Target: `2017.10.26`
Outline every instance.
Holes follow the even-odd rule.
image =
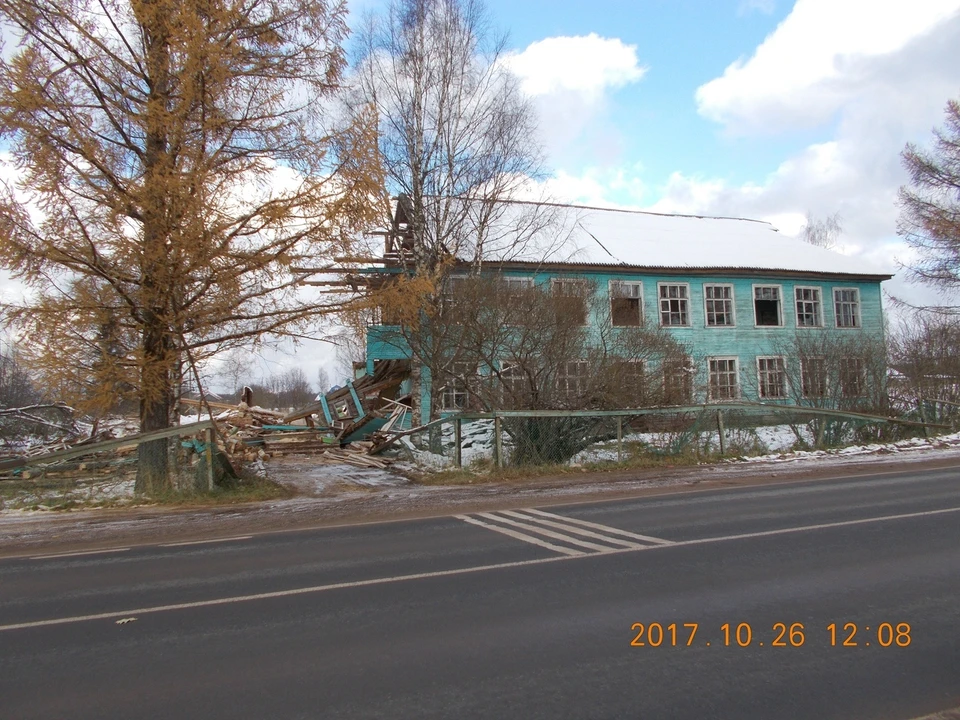
[[[631,625],[632,638],[630,645],[634,647],[688,647],[701,646],[740,647],[745,648],[751,646],[781,648],[804,646],[810,633],[802,622],[775,622],[768,633],[765,629],[756,634],[751,623],[724,623],[709,637],[703,632],[698,639],[699,623],[644,623],[636,622]],[[853,622],[835,623],[825,625],[825,631],[811,636],[831,647],[908,647],[912,641],[910,624],[905,622],[894,623],[885,622],[869,625],[859,625]]]

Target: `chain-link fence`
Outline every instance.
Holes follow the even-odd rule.
[[[481,466],[525,466],[561,464],[626,463],[650,457],[705,459],[715,457],[742,457],[797,450],[814,450],[897,442],[950,430],[947,425],[832,410],[759,404],[733,403],[682,407],[607,411],[527,411],[459,414],[438,420],[398,438],[393,452],[423,467],[446,468]]]

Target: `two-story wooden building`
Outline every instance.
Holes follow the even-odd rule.
[[[767,222],[734,218],[689,216],[559,205],[560,220],[551,224],[549,232],[562,234],[561,242],[542,242],[500,257],[484,257],[484,272],[496,273],[508,283],[566,288],[583,284],[609,312],[591,313],[587,323],[607,323],[616,328],[652,323],[666,330],[689,350],[691,367],[684,368],[689,381],[676,378],[677,367],[654,368],[664,383],[680,383],[684,402],[702,402],[736,399],[789,402],[826,395],[828,385],[841,386],[842,395],[851,396],[864,392],[866,358],[848,350],[831,376],[825,359],[814,354],[794,358],[790,349],[808,339],[812,348],[823,338],[870,340],[852,343],[865,351],[882,345],[884,330],[881,283],[892,276],[853,258],[784,236]],[[370,373],[378,360],[410,358],[410,351],[388,325],[374,325],[367,330],[367,368]],[[459,408],[455,383],[450,384],[450,392],[432,395],[442,405],[431,413],[430,375],[426,372],[418,396],[423,418]],[[398,210],[392,242],[412,243],[401,206]],[[475,269],[476,258],[464,253],[451,271],[452,278]],[[403,272],[393,247],[380,271]]]

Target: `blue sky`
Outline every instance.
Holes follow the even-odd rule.
[[[927,143],[933,127],[942,123],[945,101],[960,94],[960,0],[639,0],[487,0],[491,19],[509,38],[508,60],[540,114],[540,134],[553,175],[548,188],[558,200],[634,207],[667,212],[742,216],[769,220],[786,234],[797,234],[808,214],[820,218],[839,213],[844,227],[841,251],[862,258],[865,265],[897,270],[897,261],[910,262],[910,254],[896,236],[896,192],[907,179],[898,157],[907,141]],[[929,292],[905,286],[901,276],[889,284],[892,291],[918,302],[930,302]],[[381,7],[384,0],[357,0],[355,12]]]

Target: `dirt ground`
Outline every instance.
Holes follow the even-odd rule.
[[[556,505],[816,479],[825,479],[913,469],[960,468],[960,447],[942,447],[904,453],[811,458],[793,462],[756,462],[594,473],[582,472],[510,482],[478,482],[466,485],[421,485],[395,474],[343,466],[319,465],[306,456],[285,458],[270,464],[270,475],[298,492],[294,498],[239,505],[212,507],[144,506],[126,509],[102,509],[59,512],[0,512],[0,558],[60,552],[79,552],[101,548],[196,540],[339,525],[419,518],[506,508]]]

